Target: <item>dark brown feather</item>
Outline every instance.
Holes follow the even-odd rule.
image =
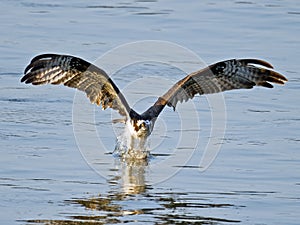
[[[24,72],[25,74],[20,82],[31,83],[34,85],[38,85],[50,83],[55,85],[60,84],[80,90],[86,93],[91,102],[102,106],[103,109],[110,108],[117,110],[122,116],[130,117],[129,115],[131,110],[127,102],[122,94],[117,87],[104,71],[92,64],[86,61],[76,57],[66,55],[46,54],[40,55],[33,58],[30,63],[26,68]]]
[[[175,108],[178,102],[185,102],[197,95],[209,94],[236,89],[250,89],[256,86],[261,86],[269,88],[273,87],[271,83],[284,84],[287,80],[284,76],[273,70],[273,66],[269,63],[265,61],[256,59],[235,59],[219,62],[203,69],[190,74],[175,84],[146,111],[141,116],[130,108],[124,97],[116,86],[104,71],[92,64],[79,58],[66,55],[45,54],[34,57],[25,70],[25,74],[21,80],[23,82],[38,85],[50,83],[51,84],[61,84],[84,91],[91,102],[102,106],[103,109],[110,108],[114,109],[127,118],[138,119],[152,119],[157,117],[166,105]]]
[[[241,59],[239,60],[233,59],[216,63],[208,67],[190,74],[178,82],[172,87],[161,97],[156,101],[154,105],[147,110],[144,114],[155,115],[156,118],[163,109],[165,105],[175,108],[178,102],[183,102],[193,98],[197,94],[201,95],[205,94],[209,94],[236,89],[250,89],[256,86],[261,86],[269,88],[273,87],[270,83],[284,84],[287,80],[284,76],[272,70],[273,66],[269,63],[265,61],[256,59]]]

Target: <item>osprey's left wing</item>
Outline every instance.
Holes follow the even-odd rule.
[[[273,66],[269,63],[262,60],[254,59],[233,59],[216,63],[196,72],[190,74],[178,82],[156,101],[156,103],[145,112],[144,115],[149,115],[152,117],[157,117],[164,107],[166,105],[175,108],[178,102],[185,102],[192,98],[197,94],[201,95],[214,93],[237,89],[249,89],[255,86],[261,86],[269,88],[273,87],[271,83],[284,84],[287,80],[284,76],[273,70]]]
[[[63,84],[66,86],[78,89],[85,92],[90,101],[98,105],[102,105],[102,108],[105,109],[109,107],[118,111],[123,116],[129,119],[130,110],[131,110],[126,100],[115,84],[103,70],[84,60],[73,56],[68,55],[46,54],[35,56],[26,68],[24,72],[25,74],[20,82],[31,83],[34,85],[38,85],[50,83],[51,84]]]

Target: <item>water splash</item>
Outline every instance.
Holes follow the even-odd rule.
[[[142,159],[146,159],[150,157],[150,144],[148,139],[146,138],[133,138],[129,130],[125,128],[122,134],[117,137],[117,141],[116,146],[113,153],[115,157],[116,156],[126,160],[127,159],[132,159],[130,160],[138,159],[136,160]]]

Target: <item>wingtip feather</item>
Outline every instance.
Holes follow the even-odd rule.
[[[274,69],[273,65],[266,61],[258,59],[240,59],[239,61],[246,64],[254,64],[259,65],[272,69]]]
[[[279,73],[273,70],[274,68],[270,63],[263,60],[257,59],[241,59],[240,62],[247,64],[251,64],[263,66],[269,69],[262,69],[261,67],[261,70],[267,72],[268,76],[267,81],[274,83],[283,85],[284,84],[289,80],[286,77]],[[267,82],[263,82],[259,84],[259,85],[270,88],[274,88],[272,87],[274,86]]]
[[[266,82],[263,82],[259,83],[259,86],[262,86],[267,88],[271,88],[275,87],[271,84],[265,81]]]

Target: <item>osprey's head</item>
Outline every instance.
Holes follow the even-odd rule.
[[[130,129],[132,134],[137,137],[139,138],[146,137],[150,135],[153,129],[153,122],[149,120],[145,120],[142,119],[138,120],[131,120],[131,123],[132,129]]]

